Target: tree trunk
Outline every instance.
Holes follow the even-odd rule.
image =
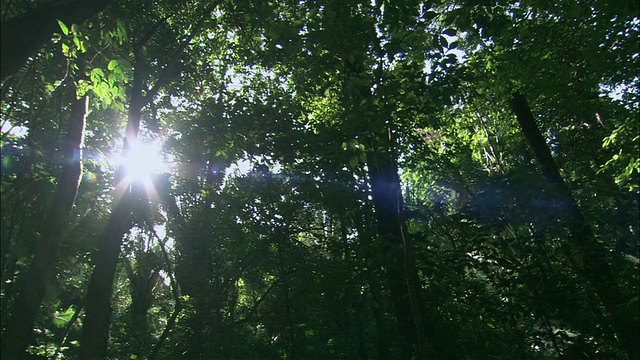
[[[110,217],[100,239],[94,257],[95,266],[88,286],[86,304],[86,314],[82,329],[79,355],[79,359],[100,359],[106,357],[111,311],[111,300],[113,283],[123,237],[133,227],[133,220],[132,213],[135,200],[131,193],[132,189],[131,185],[124,181],[125,175],[124,165],[119,165],[116,174],[116,186],[114,203]],[[142,92],[143,85],[141,72],[142,66],[142,60],[138,49],[135,55],[135,64],[131,97],[128,112],[128,121],[124,141],[124,151],[125,156],[136,142],[140,123],[142,108],[146,105]]]
[[[382,291],[382,286],[378,280],[375,272],[379,267],[373,264],[377,264],[378,260],[374,260],[374,258],[380,258],[379,254],[374,256],[375,248],[372,243],[372,238],[366,230],[373,221],[372,212],[368,206],[364,210],[363,216],[358,220],[356,225],[357,233],[360,238],[359,242],[363,244],[362,249],[364,257],[367,261],[366,271],[365,269],[366,280],[370,290],[372,316],[374,320],[375,328],[375,333],[374,342],[376,343],[377,359],[387,359],[391,357],[388,342],[388,330],[383,317],[384,311]]]
[[[99,245],[94,257],[95,266],[89,284],[86,301],[86,314],[83,324],[81,336],[81,345],[79,355],[79,359],[102,359],[106,357],[111,309],[112,288],[123,236],[127,233],[133,225],[132,216],[131,217],[133,198],[126,193],[115,204],[105,229],[99,241]]]
[[[162,347],[168,338],[169,335],[176,323],[177,318],[183,308],[182,302],[180,297],[177,283],[173,274],[174,274],[169,256],[165,248],[165,243],[166,239],[160,239],[154,231],[154,234],[159,242],[165,264],[167,268],[167,273],[169,277],[171,290],[175,303],[173,312],[169,318],[163,331],[157,342],[154,346],[149,356],[151,360],[157,359],[158,356]],[[169,190],[160,188],[159,194]],[[175,202],[170,199],[166,199],[170,201],[175,207]],[[166,196],[171,196],[167,191]],[[176,214],[176,218],[180,217]]]
[[[167,321],[167,323],[162,333],[157,342],[154,346],[149,357],[149,359],[153,360],[158,358],[159,353],[162,347],[168,338],[169,334],[173,329],[175,325],[178,316],[182,310],[182,305],[177,302],[172,313]]]
[[[80,358],[93,359],[106,357],[111,310],[110,303],[114,278],[123,237],[133,226],[132,214],[135,198],[129,191],[129,184],[124,183],[124,169],[121,165],[116,172],[116,196],[111,216],[99,242],[95,258],[95,265],[89,285],[87,296],[86,316],[81,337]],[[159,24],[164,22],[166,18],[159,20],[134,46],[135,63],[128,118],[123,151],[126,155],[137,139],[140,123],[142,109],[153,100],[160,89],[167,83],[169,75],[173,72],[185,50],[195,35],[199,33],[209,16],[222,0],[217,0],[206,5],[200,20],[192,29],[189,35],[177,48],[153,86],[143,94],[143,77],[142,70],[145,64],[142,55],[142,49],[155,33]]]
[[[135,198],[130,192],[134,190],[124,181],[125,175],[123,165],[120,165],[116,172],[116,194],[111,215],[99,241],[94,257],[95,266],[88,287],[86,303],[86,314],[81,335],[80,359],[100,359],[106,357],[111,311],[111,300],[113,283],[123,237],[131,228],[134,224],[132,214]],[[140,77],[135,74],[131,101],[129,109],[129,117],[125,139],[125,153],[129,151],[132,145],[136,141],[143,104],[140,83],[135,83]]]
[[[2,81],[17,72],[27,61],[29,57],[34,55],[42,44],[50,38],[54,32],[59,31],[58,19],[69,26],[74,23],[80,24],[101,11],[112,1],[110,0],[60,0],[47,3],[24,14],[5,21],[0,25],[1,29],[0,74]]]
[[[534,117],[525,97],[516,91],[511,98],[511,107],[529,144],[533,150],[542,172],[548,182],[552,184],[561,200],[568,205],[568,212],[564,215],[567,217],[569,229],[572,235],[571,247],[575,250],[577,270],[581,277],[591,285],[602,302],[613,327],[616,337],[626,351],[630,359],[640,359],[639,348],[639,325],[637,321],[631,318],[626,318],[618,309],[626,304],[624,298],[619,288],[614,274],[606,258],[606,249],[600,244],[596,240],[585,220],[582,212],[561,175],[548,146],[537,125]]]
[[[401,341],[400,358],[410,358],[415,355],[418,359],[426,359],[426,342],[421,311],[420,289],[412,243],[408,235],[400,182],[396,161],[396,145],[392,135],[392,124],[387,122],[391,118],[383,119],[378,113],[385,109],[378,109],[375,113],[364,111],[362,104],[372,104],[376,103],[371,84],[363,76],[365,65],[357,60],[353,61],[346,55],[344,63],[345,75],[347,79],[359,79],[356,89],[345,100],[344,108],[354,110],[353,121],[358,121],[367,130],[365,140],[367,147],[367,163],[372,200],[378,227],[378,234],[383,246],[385,254],[383,261],[387,277],[387,284],[391,295]]]
[[[21,291],[3,335],[2,348],[2,358],[17,358],[22,357],[30,341],[33,327],[48,284],[55,267],[57,250],[64,230],[67,225],[70,211],[74,203],[82,172],[81,152],[87,109],[87,97],[72,102],[69,124],[64,147],[62,171],[58,184],[52,209],[49,214],[33,259],[21,286]],[[73,92],[75,97],[75,87]]]
[[[293,320],[292,307],[290,292],[289,273],[286,268],[286,263],[284,253],[284,247],[289,238],[289,232],[285,225],[285,229],[276,230],[272,243],[276,243],[277,249],[278,266],[280,273],[280,278],[282,279],[283,303],[283,310],[285,314],[285,318],[286,338],[288,350],[287,358],[294,360],[298,358],[297,350],[298,346],[297,338],[295,330],[295,325]]]
[[[390,154],[386,151],[379,151],[370,150],[368,158],[369,177],[376,218],[378,225],[378,233],[386,250],[385,264],[390,292],[398,324],[399,332],[404,349],[401,358],[410,358],[415,354],[422,359],[426,357],[424,333],[419,297],[419,285],[412,243],[407,233],[406,223],[400,183],[395,162]],[[373,140],[370,149],[378,149],[377,145]]]

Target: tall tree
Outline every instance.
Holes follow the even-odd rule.
[[[610,319],[616,335],[626,350],[630,360],[639,357],[640,345],[637,334],[640,330],[638,321],[628,318],[620,312],[619,307],[625,305],[625,300],[618,286],[610,264],[606,257],[606,250],[595,239],[585,220],[584,216],[565,182],[537,125],[534,117],[525,97],[517,92],[512,95],[511,106],[526,138],[534,153],[547,180],[554,186],[559,199],[567,208],[566,216],[570,229],[574,251],[569,256],[577,256],[576,265],[581,276],[591,284],[602,302]]]
[[[72,103],[62,157],[63,161],[62,171],[58,181],[54,202],[36,249],[36,253],[22,282],[20,293],[5,329],[3,329],[2,356],[8,358],[19,358],[23,356],[31,338],[32,329],[48,284],[55,269],[57,251],[67,225],[70,211],[74,203],[82,173],[82,157],[83,135],[87,113],[88,98],[83,96],[79,99],[75,99]],[[71,86],[71,96],[76,97],[75,87]]]
[[[130,183],[126,181],[125,165],[121,164],[116,172],[116,197],[111,215],[98,244],[98,248],[94,257],[95,265],[87,293],[86,317],[83,324],[80,354],[80,358],[102,358],[107,354],[112,287],[123,237],[133,226],[132,214],[136,200],[144,190],[139,188],[140,184]],[[185,49],[192,39],[197,35],[208,18],[219,2],[214,2],[205,7],[199,20],[190,30],[189,35],[177,47],[167,62],[163,72],[158,77],[152,87],[145,90],[143,49],[155,34],[156,28],[163,25],[165,19],[158,20],[155,26],[133,45],[134,63],[133,77],[128,112],[128,120],[124,140],[123,158],[127,156],[136,145],[143,108],[152,102],[160,89],[165,85],[173,73]],[[146,201],[143,196],[141,201]]]

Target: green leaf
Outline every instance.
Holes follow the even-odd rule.
[[[113,71],[118,65],[119,64],[117,60],[111,60],[108,64],[108,70]]]
[[[349,166],[352,168],[354,168],[358,165],[359,161],[359,160],[358,156],[352,156],[349,161]]]
[[[446,35],[451,36],[455,36],[457,34],[457,30],[453,28],[449,28],[444,31],[445,36]]]
[[[79,38],[75,37],[73,38],[74,44],[75,44],[77,49],[82,49],[82,46]]]
[[[415,94],[413,90],[406,93],[405,99],[406,98],[408,100],[412,100],[415,96]]]
[[[60,28],[65,36],[69,34],[69,30],[67,26],[60,20],[57,20],[60,27]]]
[[[448,47],[448,43],[447,39],[444,36],[440,36],[440,44],[445,47]]]
[[[54,315],[54,323],[56,327],[62,327],[66,325],[69,322],[73,315],[75,311],[72,305],[66,311],[62,312],[56,311]]]
[[[98,79],[100,79],[104,77],[104,72],[99,68],[93,68],[91,72],[91,78],[93,79],[94,77]],[[97,82],[99,81],[94,81]]]
[[[427,11],[424,15],[425,20],[430,20],[436,17],[437,15],[438,14],[434,11]]]

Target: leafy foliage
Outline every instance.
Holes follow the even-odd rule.
[[[315,358],[586,359],[633,358],[637,355],[640,180],[638,101],[638,7],[635,2],[455,1],[187,1],[153,2],[117,0],[81,25],[57,20],[59,28],[26,64],[2,83],[2,158],[1,191],[2,329],[20,297],[20,286],[37,252],[62,177],[67,116],[75,99],[89,97],[80,186],[55,257],[55,274],[49,282],[24,356],[31,358],[78,358],[93,266],[100,258],[98,240],[119,214],[118,202],[128,200],[130,225],[125,229],[111,296],[107,358]],[[162,142],[162,159],[169,165],[154,175],[154,184],[121,186],[116,156],[130,139],[136,114],[139,109],[138,141]],[[567,192],[557,190],[511,107],[513,94],[523,94]],[[613,309],[598,278],[610,274],[619,297]],[[27,6],[10,2],[2,5],[3,21],[28,11]],[[587,274],[584,269],[604,269],[601,274]]]

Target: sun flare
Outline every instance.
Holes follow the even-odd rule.
[[[156,143],[138,143],[133,146],[129,152],[121,161],[125,176],[124,180],[128,183],[141,183],[147,188],[152,186],[152,177],[156,174],[165,170],[166,165],[162,159],[160,145]]]

